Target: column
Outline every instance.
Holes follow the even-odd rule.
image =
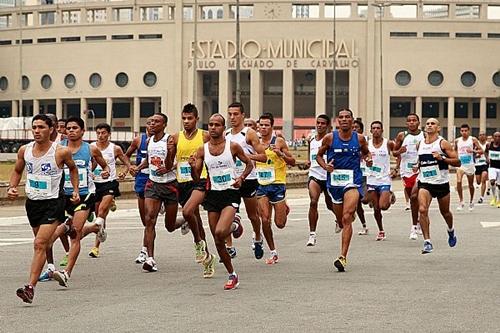
[[[140,98],[138,97],[134,97],[133,100],[133,130],[135,133],[139,133],[140,131]]]
[[[362,118],[364,123],[367,124],[368,114],[368,110],[361,111],[359,107],[359,67],[354,67],[349,70],[349,94],[348,101],[349,107],[354,113],[354,115]]]
[[[480,132],[486,132],[487,122],[487,102],[486,97],[481,97],[480,100],[480,122],[479,120],[480,126]]]
[[[112,126],[112,120],[113,104],[113,100],[111,97],[107,97],[106,100],[106,123]]]
[[[251,71],[250,94],[250,105],[251,107],[249,116],[253,119],[258,119],[262,112],[263,99],[262,82],[262,75],[261,71],[257,68],[252,68]]]
[[[63,106],[62,99],[58,98],[56,100],[56,116],[58,119],[62,119],[63,117]]]
[[[283,71],[283,104],[282,108],[283,120],[283,134],[287,140],[293,139],[293,130],[294,108],[294,89],[293,70],[290,68],[285,68]]]
[[[454,127],[454,114],[455,104],[454,106],[455,101],[454,97],[449,97],[448,100],[448,116],[447,121],[448,137],[448,141],[452,142],[455,138]]]
[[[219,90],[218,94],[219,102],[219,112],[224,115],[227,108],[230,103],[230,99],[231,93],[229,79],[230,81],[229,71],[226,69],[220,69],[219,72]]]
[[[18,117],[20,113],[19,110],[19,104],[17,100],[12,100],[11,103],[11,113],[12,117]],[[22,115],[22,112],[21,113]]]
[[[321,114],[329,114],[326,110],[326,70],[323,68],[318,68],[316,71],[316,77],[315,100],[315,113],[316,117]]]
[[[34,116],[40,113],[40,104],[38,99],[33,99],[33,116]]]
[[[385,130],[386,128],[386,133],[390,133],[390,96],[388,93],[383,95],[383,103],[382,107],[383,109],[381,113],[383,114],[383,125]],[[369,131],[369,123],[365,123],[365,133]]]
[[[420,96],[416,96],[415,99],[415,112],[421,120],[421,122],[423,122],[422,117],[422,97]]]
[[[87,114],[86,112],[88,108],[87,101],[87,99],[85,98],[81,98],[80,101],[80,116],[84,121],[86,125],[87,129],[89,126],[87,123]]]

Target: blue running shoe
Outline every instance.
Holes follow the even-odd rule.
[[[237,256],[237,252],[235,247],[229,247],[228,249],[227,247],[227,252],[228,252],[231,258],[232,259],[233,259]]]
[[[424,245],[423,247],[422,254],[428,254],[432,252],[433,251],[433,247],[431,242],[429,241],[424,241]]]
[[[450,231],[446,231],[448,232],[448,243],[450,247],[454,247],[455,246],[457,242],[457,238],[454,233],[454,230]]]
[[[38,280],[40,282],[44,282],[51,281],[53,278],[53,271],[52,271],[48,269],[46,271],[42,272]]]
[[[260,259],[262,258],[264,254],[263,245],[263,240],[259,241],[254,241],[254,254],[256,259]]]

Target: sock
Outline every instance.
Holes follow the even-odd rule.
[[[275,250],[271,250],[270,252],[272,257],[273,256],[278,254],[276,249]]]
[[[316,236],[316,232],[315,231],[311,231],[310,234],[310,236]]]
[[[147,248],[143,246],[141,250],[141,252],[143,252],[147,254]]]
[[[53,272],[55,271],[55,265],[50,263],[49,263],[47,267],[49,268],[47,269]]]
[[[412,225],[412,231],[416,231],[418,229],[417,226],[418,225]]]
[[[95,221],[95,224],[100,226],[103,225],[105,220],[103,218],[99,217],[97,217]]]
[[[451,230],[450,228],[446,229],[448,230],[448,232],[452,233],[450,232],[454,232],[454,228],[452,226]]]
[[[431,240],[429,239],[425,239],[424,242],[428,242],[431,243]]]
[[[231,272],[233,273],[229,273],[230,276],[236,276],[237,275],[235,271]]]

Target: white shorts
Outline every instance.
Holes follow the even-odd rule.
[[[463,166],[459,167],[459,170],[463,171],[467,176],[470,176],[475,174],[475,167],[472,163],[472,165]]]
[[[488,168],[488,177],[491,182],[492,180],[497,182],[497,184],[500,184],[500,169],[498,168],[490,168],[492,167]]]

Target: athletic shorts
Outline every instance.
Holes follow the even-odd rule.
[[[367,176],[363,176],[362,179],[362,183],[361,187],[362,193],[361,193],[363,197],[366,194],[367,190]]]
[[[31,226],[33,228],[37,227],[44,224],[51,224],[55,222],[59,222],[60,223],[65,221],[65,212],[64,208],[65,204],[64,197],[59,198],[42,200],[35,200],[27,199],[25,205],[26,210],[28,219]]]
[[[450,193],[450,188],[449,183],[439,184],[433,184],[423,183],[419,181],[418,184],[418,188],[428,190],[431,195],[434,198],[440,199],[444,197]]]
[[[390,192],[391,190],[391,185],[372,185],[368,184],[367,187],[367,191],[369,192],[374,191],[378,194],[380,194],[383,192]]]
[[[216,191],[208,190],[205,199],[202,205],[206,211],[211,212],[220,212],[226,207],[230,206],[238,210],[241,201],[240,192],[237,190],[230,190]]]
[[[488,178],[491,182],[492,180],[497,182],[497,185],[500,184],[500,168],[494,168],[490,167],[489,169],[488,167]]]
[[[360,195],[360,199],[364,197],[364,193],[361,186],[359,185],[350,185],[352,186],[340,187],[330,187],[328,188],[328,192],[334,204],[342,204],[344,195],[347,191],[353,189],[357,189]]]
[[[149,175],[142,173],[140,173],[136,175],[135,179],[134,190],[138,197],[140,198],[144,198],[145,185],[149,179]]]
[[[148,180],[145,187],[145,198],[153,199],[156,200],[161,201],[165,203],[165,205],[174,204],[178,204],[178,198],[179,194],[178,189],[178,184],[176,180],[166,183],[159,183]]]
[[[416,183],[418,175],[419,174],[415,174],[409,177],[404,176],[401,178],[404,186],[404,188],[410,188],[410,189],[414,187]]]
[[[255,197],[257,193],[257,189],[259,186],[258,180],[256,179],[246,179],[243,183],[241,187],[239,189],[240,194],[242,198],[251,198]]]
[[[308,186],[311,181],[313,181],[319,185],[321,190],[321,192],[327,193],[327,191],[326,180],[320,180],[315,177],[311,176],[309,176],[308,181]]]
[[[268,198],[270,203],[273,204],[278,203],[286,199],[286,185],[284,184],[270,184],[268,185],[260,185],[257,189],[257,197],[264,197],[264,196]]]
[[[482,175],[483,172],[488,172],[488,165],[486,164],[483,165],[475,166],[475,175]]]
[[[465,166],[462,166],[457,169],[461,170],[468,176],[474,175],[475,171],[475,166],[473,165],[469,165]]]
[[[95,207],[95,194],[93,193],[89,193],[85,195],[80,195],[80,202],[75,205],[71,202],[71,196],[65,196],[66,200],[65,205],[65,209],[67,213],[71,216],[73,216],[75,212],[89,210],[89,214],[94,211]]]
[[[119,184],[117,180],[113,180],[113,181],[101,183],[95,183],[96,191],[96,195],[95,200],[96,202],[100,202],[104,196],[111,195],[116,198],[120,196],[121,195],[119,189]]]
[[[192,194],[193,190],[197,190],[203,192],[207,191],[207,181],[206,179],[202,179],[197,183],[192,182],[194,181],[182,182],[178,183],[178,189],[179,191],[178,198],[179,203],[183,208],[187,202]]]

